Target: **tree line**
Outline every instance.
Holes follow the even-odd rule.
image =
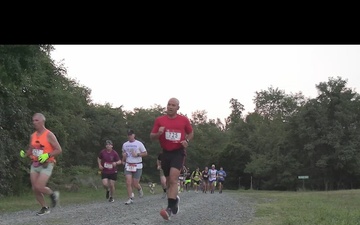
[[[228,175],[224,188],[234,189],[238,188],[266,190],[287,190],[296,191],[303,187],[303,182],[298,176],[308,176],[304,187],[313,190],[331,190],[359,188],[360,184],[359,126],[360,116],[359,111],[360,107],[359,94],[353,89],[347,86],[347,80],[340,77],[331,78],[314,86],[319,94],[314,98],[305,97],[301,92],[288,94],[283,90],[272,87],[254,93],[255,110],[244,115],[244,106],[235,98],[229,99],[230,115],[223,121],[219,119],[208,119],[206,110],[196,110],[189,117],[194,128],[195,136],[188,149],[186,163],[192,169],[205,167],[214,163],[218,167],[223,166]],[[81,166],[97,168],[96,159],[99,152],[103,147],[106,139],[111,139],[116,150],[120,153],[122,144],[127,140],[127,128],[135,130],[137,139],[143,141],[150,154],[144,158],[144,178],[158,182],[158,172],[156,168],[156,159],[161,150],[158,142],[151,142],[149,135],[155,118],[165,113],[165,107],[158,105],[148,108],[135,108],[131,111],[108,104],[94,104],[91,99],[91,89],[67,77],[67,73],[64,65],[55,63],[49,55],[55,48],[51,45],[0,45],[0,153],[2,157],[0,161],[0,196],[19,195],[25,187],[29,189],[28,162],[20,159],[18,151],[27,147],[33,129],[31,120],[34,113],[41,112],[46,116],[46,127],[53,131],[63,149],[63,153],[58,159],[57,168],[74,168]]]

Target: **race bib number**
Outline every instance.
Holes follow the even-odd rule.
[[[180,141],[181,137],[181,133],[173,131],[167,131],[166,130],[165,135],[166,140],[173,141]]]
[[[37,157],[41,155],[42,153],[43,155],[43,150],[39,149],[32,149],[32,155],[36,156]]]
[[[109,163],[105,162],[104,164],[104,168],[111,169],[113,168],[113,164],[111,163]]]
[[[136,172],[137,168],[136,164],[127,164],[126,166],[126,170],[130,172]]]

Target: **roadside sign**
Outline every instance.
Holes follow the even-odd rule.
[[[309,179],[309,176],[298,176],[298,179]]]

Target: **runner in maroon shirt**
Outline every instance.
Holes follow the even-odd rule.
[[[113,149],[113,144],[111,140],[107,140],[105,144],[106,148],[100,151],[100,152],[97,159],[99,168],[101,171],[101,177],[103,186],[106,190],[106,198],[109,199],[109,202],[114,202],[115,183],[117,179],[117,172],[118,174],[117,166],[121,164],[121,161],[118,153],[114,150]]]

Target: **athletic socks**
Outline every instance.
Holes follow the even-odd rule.
[[[176,199],[172,199],[168,198],[168,208],[173,208],[176,204]]]

